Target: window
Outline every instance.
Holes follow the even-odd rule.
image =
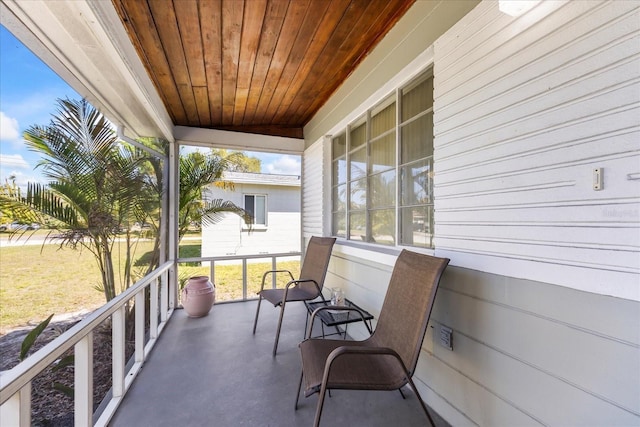
[[[244,195],[244,209],[252,215],[253,219],[253,224],[258,225],[267,226],[266,195]]]
[[[332,139],[332,227],[334,235],[350,239],[386,245],[400,244],[405,246],[432,247],[433,225],[433,78],[430,72],[420,76],[356,120],[342,133]]]
[[[332,229],[333,235],[341,237],[346,237],[346,217],[347,191],[346,178],[347,174],[346,157],[346,134],[343,133],[332,140],[332,174],[333,178],[332,193]]]

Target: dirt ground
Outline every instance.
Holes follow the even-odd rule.
[[[53,384],[58,383],[73,388],[73,365],[55,371],[49,368],[35,378],[32,383],[32,426],[73,426],[74,403],[73,398],[55,389]],[[94,400],[94,411],[111,387],[111,351],[112,345],[110,328],[104,327],[94,332]],[[24,338],[31,329],[17,330],[0,337],[0,371],[10,369],[18,364],[21,345]],[[50,324],[40,336],[30,351],[30,355],[51,341],[80,320],[75,319],[70,321],[62,321]],[[74,352],[72,348],[65,356]]]

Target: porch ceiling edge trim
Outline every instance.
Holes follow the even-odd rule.
[[[110,56],[118,67],[134,94],[161,132],[163,137],[173,142],[173,122],[166,108],[137,53],[136,49],[132,44],[128,35],[112,2],[108,1],[91,1],[83,4],[95,14],[100,23],[94,32],[103,44],[109,46],[113,49]],[[137,135],[141,136],[151,136],[149,135]]]
[[[193,127],[175,126],[173,134],[176,141],[181,144],[193,145],[217,148],[225,148],[229,149],[268,152],[288,154],[302,155],[305,147],[305,141],[302,139],[237,132]]]
[[[24,2],[12,0],[2,0],[0,7],[3,25],[82,96],[86,98],[116,125],[123,125],[131,136],[160,136],[172,140],[172,122],[127,37],[111,2],[94,2],[61,0],[54,2],[35,0]]]

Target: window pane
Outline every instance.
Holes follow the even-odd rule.
[[[256,220],[255,223],[257,224],[266,225],[266,196],[255,196],[255,209],[256,211],[255,216]]]
[[[432,158],[428,158],[402,167],[401,172],[401,196],[402,206],[410,205],[430,203],[431,201],[433,185],[431,177],[431,170]]]
[[[386,209],[384,210],[380,210],[370,211],[371,237],[370,241],[381,244],[390,245],[395,245],[395,209]]]
[[[395,167],[396,161],[395,136],[395,132],[392,132],[377,140],[372,142],[370,145],[370,166],[369,173],[374,173],[383,171]]]
[[[401,163],[405,163],[432,155],[433,153],[433,113],[429,113],[402,127],[401,136]]]
[[[350,183],[350,209],[357,209],[364,210],[366,207],[366,178],[364,178]]]
[[[346,237],[346,221],[345,212],[338,212],[334,213],[333,212],[332,234],[336,236],[342,237]]]
[[[348,187],[344,184],[333,188],[332,201],[332,211],[336,212],[337,211],[346,211],[346,188]]]
[[[365,122],[352,128],[350,134],[350,149],[356,148],[362,145],[366,142],[366,124]]]
[[[350,220],[349,229],[349,239],[356,240],[360,240],[364,241],[366,237],[365,230],[365,212],[351,212],[349,215],[349,222]]]
[[[374,208],[394,206],[395,202],[396,187],[395,184],[395,169],[387,172],[369,177],[370,195],[370,207]]]
[[[342,134],[332,139],[332,159],[336,159],[346,154],[346,134]]]
[[[250,195],[245,195],[244,198],[244,209],[252,215],[253,217],[255,217],[254,196]],[[255,220],[255,218],[254,218],[254,222]]]
[[[385,132],[394,128],[396,124],[396,119],[395,102],[388,106],[378,113],[375,113],[371,118],[371,139],[375,138]]]
[[[404,208],[400,210],[401,219],[400,232],[400,243],[404,245],[422,247],[432,247],[432,232],[433,228],[432,205],[423,206]]]
[[[346,159],[343,157],[333,162],[333,170],[332,174],[333,178],[333,184],[341,184],[346,182]]]
[[[355,180],[365,176],[366,174],[366,147],[362,147],[362,148],[352,153],[351,152],[349,166],[350,180]]]
[[[401,120],[404,122],[414,116],[432,107],[433,103],[433,77],[430,77],[420,83],[402,90],[402,116]]]

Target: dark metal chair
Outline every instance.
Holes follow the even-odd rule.
[[[254,323],[253,332],[255,334],[262,299],[266,299],[276,307],[280,305],[280,315],[272,354],[276,355],[279,338],[286,302],[312,300],[322,295],[322,290],[327,269],[331,255],[332,248],[335,242],[336,238],[325,238],[313,236],[309,241],[301,269],[299,279],[295,279],[289,270],[274,270],[265,272],[263,276],[256,314]],[[264,289],[267,276],[279,272],[288,273],[291,279],[286,285],[284,289]]]
[[[412,379],[417,363],[441,275],[450,259],[429,256],[403,250],[396,262],[375,331],[369,338],[363,341],[352,341],[321,339],[309,339],[311,327],[307,330],[307,339],[300,344],[302,360],[302,372],[295,405],[297,409],[303,378],[305,383],[305,398],[319,391],[314,425],[319,426],[326,391],[334,389],[383,390],[399,390],[408,383],[414,391],[430,423],[435,425]],[[334,307],[320,307],[312,315],[311,326],[316,314],[321,310]]]

